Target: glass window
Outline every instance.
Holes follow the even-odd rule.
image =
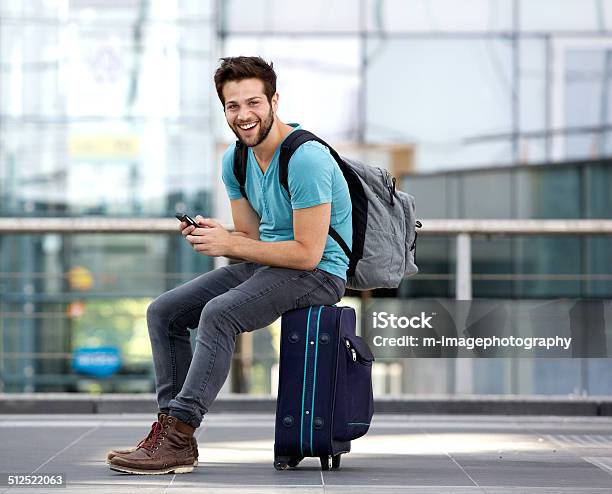
[[[505,41],[477,40],[404,40],[379,38],[368,41],[369,57],[366,82],[367,96],[367,140],[377,142],[409,141],[416,145],[417,168],[424,171],[452,167],[469,167],[504,163],[511,160],[509,141],[477,141],[484,135],[508,132],[511,127],[511,107],[508,92],[511,69],[511,44]]]
[[[581,0],[528,0],[520,1],[520,25],[522,31],[533,31],[537,32],[567,30],[565,31],[596,30],[601,26],[599,17],[598,4],[602,4],[601,15],[611,7],[609,0],[601,2],[585,2]]]
[[[517,191],[517,217],[521,218],[548,219],[558,218],[563,219],[580,218],[583,213],[581,207],[582,196],[580,170],[578,167],[562,166],[548,166],[544,167],[523,167],[516,170],[517,181],[516,185]]]
[[[513,214],[513,170],[503,169],[505,170],[485,170],[461,174],[459,181],[461,193],[460,217],[465,218],[490,219],[498,219],[511,218]]]
[[[274,32],[281,33],[299,33],[304,32],[313,33],[329,31],[334,32],[354,32],[358,29],[359,11],[359,4],[353,0],[313,0],[303,3],[278,0],[217,2],[221,6],[226,30],[241,33],[257,33],[270,34]]]
[[[456,175],[448,174],[442,174],[422,175],[408,175],[402,178],[401,185],[401,189],[413,195],[415,199],[417,217],[422,218],[459,218],[461,214],[458,195],[458,187],[459,179]]]
[[[520,128],[521,132],[536,131],[544,131],[546,127],[546,106],[547,100],[546,73],[547,69],[546,50],[546,43],[541,40],[526,39],[520,41],[519,49],[520,77],[519,87],[520,121]],[[508,86],[510,93],[513,82],[508,80]]]
[[[459,2],[452,0],[432,0],[407,2],[403,0],[366,0],[366,16],[369,30],[376,32],[430,32],[445,31],[464,32],[506,30],[511,28],[511,11],[512,4],[511,0],[463,0]]]

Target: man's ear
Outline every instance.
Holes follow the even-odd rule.
[[[279,95],[278,93],[275,93],[272,98],[271,100],[271,104],[272,108],[275,113],[277,112],[278,105]]]

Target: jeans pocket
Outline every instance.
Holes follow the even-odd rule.
[[[311,298],[311,293],[313,292],[309,292],[304,295],[300,297],[296,300],[294,305],[294,309],[298,309],[307,307],[313,305],[314,305]]]
[[[338,292],[339,289],[331,279],[331,275],[317,268],[314,269],[311,274],[316,283],[316,287],[310,293],[312,305],[332,305],[340,300],[341,296]]]
[[[322,286],[326,287],[326,290],[335,296],[335,303],[341,299],[345,292],[346,282],[342,279],[336,276],[330,274],[316,267],[314,271],[315,271],[320,282]]]
[[[299,280],[299,284],[302,294],[296,298],[294,305],[294,309],[318,305],[333,305],[337,300],[337,296],[335,290],[330,286],[324,273],[316,268],[311,271],[302,271]]]

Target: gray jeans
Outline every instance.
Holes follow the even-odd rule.
[[[227,378],[235,345],[235,338],[240,333],[266,327],[287,311],[312,305],[331,305],[340,300],[345,290],[345,283],[343,279],[321,270],[306,271],[273,267],[247,262],[242,262],[213,270],[163,294],[153,301],[147,311],[147,320],[156,376],[156,390],[159,409],[165,411],[194,427],[199,427],[202,419]],[[195,351],[192,355],[189,328],[197,328]]]

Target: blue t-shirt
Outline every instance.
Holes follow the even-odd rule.
[[[248,152],[245,188],[249,202],[261,219],[259,228],[260,240],[268,242],[294,240],[293,221],[293,210],[311,207],[331,202],[331,225],[352,249],[352,209],[348,186],[340,168],[326,147],[317,142],[309,141],[300,146],[291,157],[288,166],[288,185],[291,195],[290,199],[279,180],[279,160],[280,144],[276,150],[265,175],[256,160],[252,148]],[[328,235],[322,258],[317,268],[338,276],[345,280],[348,266],[348,258],[338,244]],[[241,199],[241,194],[239,184],[233,172],[234,142],[224,153],[222,163],[222,177],[230,200]],[[296,129],[301,127],[296,124],[289,124]]]

